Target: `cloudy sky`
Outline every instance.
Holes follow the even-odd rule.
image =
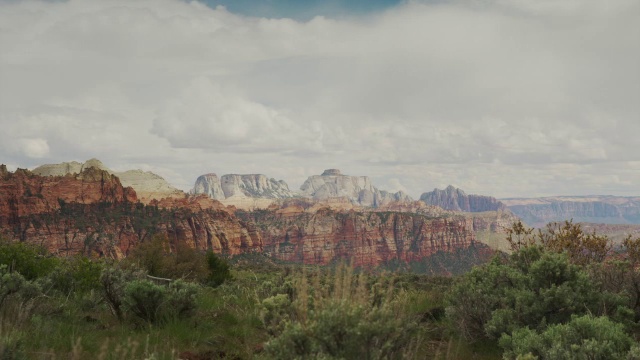
[[[0,0],[0,162],[15,168],[97,157],[114,170],[140,168],[158,173],[181,189],[189,189],[200,173],[261,173],[287,181],[291,188],[298,188],[307,177],[335,167],[350,175],[369,175],[382,190],[404,190],[416,198],[423,192],[453,184],[471,193],[508,197],[599,194],[640,195],[640,0],[488,0],[372,1],[210,0],[206,2],[171,0],[104,0],[32,1]]]

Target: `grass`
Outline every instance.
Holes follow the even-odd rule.
[[[448,324],[437,311],[443,311],[444,303],[443,295],[452,282],[446,278],[412,275],[377,274],[361,272],[343,264],[331,268],[283,265],[246,259],[237,263],[232,270],[233,279],[216,288],[202,287],[196,299],[197,309],[193,317],[175,318],[153,325],[128,314],[121,323],[110,311],[98,290],[67,294],[51,293],[31,299],[11,296],[0,310],[0,359],[172,359],[181,358],[202,359],[227,358],[236,359],[269,358],[263,347],[279,332],[269,328],[270,324],[264,322],[264,299],[281,294],[292,300],[292,307],[285,320],[303,322],[314,317],[312,312],[330,308],[338,303],[370,307],[376,295],[384,303],[388,302],[394,317],[417,321],[418,331],[408,346],[407,354],[412,354],[411,358],[467,359],[498,359],[500,354],[494,357],[492,349],[475,348],[451,337]],[[490,355],[484,356],[471,355],[477,352]]]

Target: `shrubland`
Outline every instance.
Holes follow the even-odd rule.
[[[0,241],[0,359],[178,359],[425,359],[640,359],[638,340],[640,313],[640,239],[629,238],[617,247],[604,237],[583,232],[579,225],[567,222],[536,233],[520,223],[513,225],[506,239],[513,245],[511,254],[498,254],[492,261],[454,278],[385,271],[381,269],[355,269],[344,262],[325,267],[278,263],[257,253],[229,258],[197,251],[181,244],[171,244],[162,236],[151,236],[122,261],[80,257],[58,258],[49,256],[43,249],[20,242]]]

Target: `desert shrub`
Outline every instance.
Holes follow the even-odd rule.
[[[65,259],[47,276],[51,281],[51,286],[64,294],[79,293],[84,293],[93,290],[100,290],[100,277],[104,266],[103,262],[91,259],[81,256],[76,256],[69,259]]]
[[[24,286],[26,282],[25,278],[20,274],[16,272],[10,272],[7,265],[0,265],[0,308],[7,298],[12,295],[19,292]]]
[[[102,296],[113,314],[121,321],[123,320],[123,305],[125,294],[125,288],[128,283],[135,280],[141,280],[144,276],[144,272],[141,271],[134,268],[125,268],[118,266],[105,266],[102,271],[100,277],[100,284]]]
[[[204,253],[190,247],[185,242],[181,242],[175,245],[175,253],[170,255],[167,259],[165,274],[168,277],[174,279],[181,279],[199,282],[206,282],[209,275],[206,258]]]
[[[169,241],[164,235],[156,235],[149,241],[141,244],[131,252],[127,260],[144,270],[151,276],[173,279],[182,279],[207,284],[213,287],[219,286],[231,277],[229,264],[211,251],[204,253],[190,247],[185,243],[177,243],[173,252],[169,251]]]
[[[584,269],[576,265],[570,263],[567,255],[549,252],[538,246],[530,246],[520,249],[504,262],[497,258],[485,266],[474,269],[462,278],[454,287],[448,297],[449,306],[446,311],[462,335],[472,341],[484,338],[497,339],[504,333],[508,334],[520,328],[527,327],[542,332],[548,325],[565,323],[570,320],[572,315],[590,314],[620,316],[629,314],[623,306],[625,298],[602,290],[595,286]]]
[[[560,223],[554,222],[547,224],[546,228],[535,233],[532,228],[528,228],[520,221],[512,225],[507,231],[507,240],[510,245],[512,251],[516,252],[523,248],[533,246],[541,246],[548,251],[560,253],[566,253],[570,261],[575,264],[584,265],[599,263],[605,260],[612,252],[613,245],[607,236],[598,235],[594,232],[589,234],[583,230],[580,224],[576,224],[571,220]]]
[[[206,252],[206,261],[209,272],[206,282],[208,286],[216,287],[222,284],[226,281],[232,279],[229,265],[227,262],[211,251]]]
[[[128,262],[131,262],[141,269],[145,270],[149,275],[159,277],[165,277],[167,274],[170,266],[168,256],[168,240],[166,237],[159,235],[155,235],[151,240],[141,243],[131,251],[127,258]]]
[[[163,285],[159,285],[149,280],[134,280],[125,286],[124,297],[125,308],[139,318],[150,323],[157,323],[172,318],[185,318],[191,316],[196,308],[196,297],[198,290],[197,285],[180,280],[176,280],[167,286]]]
[[[167,292],[166,288],[147,280],[134,280],[126,285],[124,292],[124,300],[125,308],[138,317],[149,322],[154,323],[160,318],[160,307],[166,300]]]
[[[32,280],[48,274],[58,265],[59,261],[57,258],[50,257],[44,248],[23,243],[13,242],[6,240],[0,239],[0,265],[7,265],[10,271],[18,272],[28,280]]]
[[[404,358],[409,350],[413,337],[418,329],[416,321],[405,312],[406,300],[405,293],[394,293],[392,285],[386,286],[379,283],[369,284],[365,275],[354,276],[351,267],[338,266],[333,274],[324,274],[317,273],[310,279],[304,274],[298,275],[294,280],[293,302],[285,293],[263,300],[264,312],[262,318],[266,326],[275,323],[283,329],[281,333],[276,335],[266,344],[265,349],[268,356],[281,359],[331,358],[358,359]]]
[[[282,332],[287,324],[287,320],[289,320],[289,315],[292,312],[291,301],[288,295],[282,293],[264,299],[261,304],[262,308],[260,315],[261,319],[270,335],[278,335]]]
[[[626,333],[623,325],[615,322],[606,317],[594,317],[590,315],[574,316],[568,323],[552,325],[540,332],[527,328],[521,328],[514,331],[512,335],[504,334],[500,340],[500,345],[505,349],[504,358],[509,359],[514,359],[527,354],[531,354],[541,360],[588,359],[619,359],[630,358],[634,355],[630,352],[634,343],[633,339]]]
[[[179,318],[185,318],[193,315],[197,306],[196,299],[199,289],[198,285],[180,280],[177,280],[170,283],[168,287],[167,295],[165,304],[163,304],[167,316]]]

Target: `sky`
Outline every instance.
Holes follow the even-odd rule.
[[[417,198],[421,193],[452,184],[472,193],[504,198],[562,195],[640,195],[640,0],[487,0],[375,1],[211,0],[205,2],[170,0],[92,0],[40,1],[0,0],[0,162],[11,168],[33,168],[41,164],[97,158],[114,170],[141,169],[155,172],[179,188],[188,190],[202,173],[260,173],[284,181],[297,190],[307,177],[335,167],[348,175],[370,175],[375,186],[388,191],[402,190]]]

